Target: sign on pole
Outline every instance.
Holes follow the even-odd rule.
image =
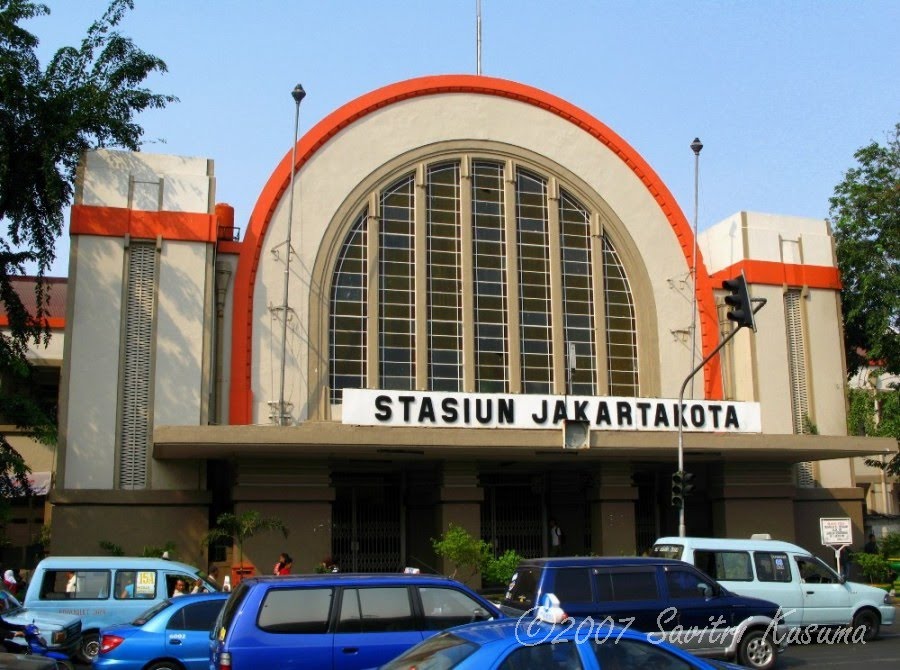
[[[821,540],[823,545],[830,546],[834,551],[836,564],[838,573],[842,578],[842,582],[847,576],[847,564],[846,557],[841,555],[841,551],[852,544],[852,523],[850,518],[820,518],[820,524]]]
[[[820,518],[820,524],[821,540],[823,545],[848,545],[852,544],[852,523],[850,518]]]

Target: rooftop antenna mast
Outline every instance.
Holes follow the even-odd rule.
[[[481,0],[476,0],[476,75],[482,75],[482,28],[481,5]]]

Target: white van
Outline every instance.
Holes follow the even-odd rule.
[[[767,539],[726,539],[686,537],[664,537],[657,540],[651,550],[653,556],[679,559],[694,565],[735,593],[773,601],[782,607],[785,624],[796,629],[815,630],[806,627],[813,625],[817,628],[849,625],[867,641],[876,638],[881,626],[893,624],[895,613],[891,595],[876,587],[846,581],[824,562],[799,546],[786,542]]]

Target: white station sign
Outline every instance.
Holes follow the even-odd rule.
[[[457,393],[381,390],[373,389],[345,389],[343,393],[342,424],[371,426],[404,426],[450,428],[500,428],[539,429],[562,428],[565,421],[584,421],[594,430],[609,431],[677,431],[681,422],[683,432],[740,433],[761,433],[760,403],[698,400],[685,400],[679,411],[678,400],[666,399],[560,395]]]

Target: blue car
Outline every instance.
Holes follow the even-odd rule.
[[[146,611],[130,624],[121,624],[102,629],[100,651],[93,664],[95,668],[126,670],[209,670],[209,642],[212,625],[230,594],[217,592],[183,596],[166,599]]]
[[[741,670],[741,666],[717,660],[702,659],[661,640],[659,635],[644,633],[589,618],[571,619],[559,608],[557,599],[554,604],[538,608],[518,618],[509,618],[460,626],[441,633],[424,641],[381,667],[380,670],[419,670],[430,668],[445,670],[622,670],[636,668],[651,668],[663,670]]]

